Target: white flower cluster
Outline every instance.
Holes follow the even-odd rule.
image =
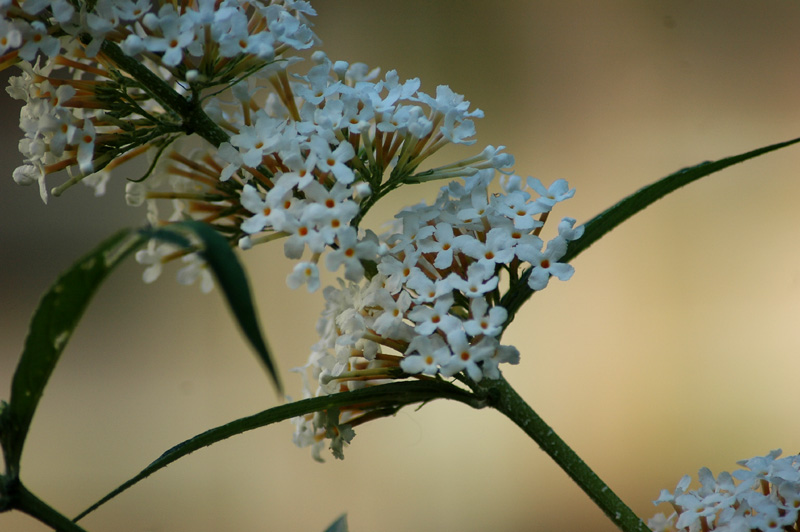
[[[239,226],[246,235],[239,243],[244,249],[263,240],[272,240],[276,234],[287,236],[284,245],[286,257],[299,260],[308,248],[310,259],[298,264],[288,281],[292,288],[305,283],[311,291],[319,286],[317,265],[321,254],[331,246],[337,248],[326,255],[326,266],[334,272],[344,265],[346,279],[360,282],[364,273],[362,260],[377,260],[377,247],[371,238],[360,238],[351,223],[362,212],[359,203],[388,185],[380,180],[387,171],[398,183],[473,174],[483,168],[503,168],[513,163],[513,158],[490,146],[477,156],[439,169],[414,174],[421,161],[448,142],[470,144],[475,127],[469,117],[479,116],[481,111],[469,111],[469,103],[446,87],[439,86],[436,99],[418,90],[419,79],[400,83],[394,70],[375,83],[366,79],[367,70],[364,64],[332,63],[320,51],[313,57],[320,63],[290,86],[296,97],[288,101],[295,107],[286,107],[276,98],[250,116],[251,125],[241,127],[230,143],[220,146],[219,155],[228,163],[221,175],[222,180],[243,169],[256,177],[242,187],[241,204],[251,214]],[[272,171],[269,178],[253,168],[261,163]],[[244,117],[224,115],[225,120],[240,124]],[[248,93],[240,96],[249,101],[254,94]]]
[[[156,124],[146,118],[165,112],[157,100],[142,97],[146,93],[129,80],[128,103],[118,90],[124,81],[113,73],[113,65],[99,51],[104,40],[121,44],[126,52],[159,67],[177,67],[162,71],[164,80],[182,93],[187,81],[203,75],[217,76],[221,73],[205,66],[227,59],[229,69],[234,73],[257,61],[273,60],[288,49],[306,49],[314,43],[314,37],[304,17],[315,13],[305,1],[291,1],[270,3],[233,0],[185,2],[176,10],[176,3],[163,0],[98,0],[94,2],[72,2],[65,0],[27,0],[23,2],[0,2],[0,69],[14,64],[23,70],[23,75],[12,79],[8,91],[11,96],[26,102],[21,112],[20,125],[25,135],[19,146],[26,162],[14,172],[14,179],[21,184],[38,183],[42,199],[47,200],[45,176],[66,169],[73,175],[68,182],[52,191],[56,195],[78,181],[94,186],[98,195],[103,193],[109,170],[120,163],[149,149],[146,128],[151,132]],[[137,129],[143,145],[126,136]]]
[[[565,281],[573,275],[573,267],[558,261],[566,252],[568,242],[581,237],[583,226],[574,228],[575,219],[565,218],[558,226],[558,235],[545,245],[538,235],[553,205],[574,195],[565,180],[557,180],[547,189],[538,179],[510,176],[501,194],[490,195],[487,188],[495,172],[489,168],[466,178],[464,185],[454,182],[443,188],[433,206],[419,205],[398,213],[403,230],[381,238],[382,254],[374,278],[361,284],[341,281],[339,288],[325,288],[326,307],[317,327],[321,338],[314,348],[305,368],[318,383],[316,395],[328,394],[414,375],[451,377],[462,374],[477,382],[484,378],[500,378],[499,364],[519,362],[519,353],[515,347],[501,345],[499,340],[508,316],[506,309],[498,305],[501,296],[500,273],[505,270],[510,278],[519,281],[518,272],[529,269],[528,285],[536,291],[546,287],[551,275]],[[335,456],[341,456],[341,445],[352,437],[352,427],[365,411],[343,410],[337,424],[327,413],[296,420],[295,442],[301,446],[312,445],[316,459],[325,437],[331,438]]]
[[[744,532],[795,531],[800,530],[800,455],[778,458],[782,450],[775,450],[766,455],[736,462],[745,468],[730,473],[722,471],[716,480],[708,468],[700,469],[698,476],[702,487],[696,490],[687,490],[692,480],[688,475],[683,477],[673,493],[663,489],[655,504],[670,503],[676,511],[668,517],[659,513],[647,523],[654,532],[704,532],[712,530],[731,532]]]
[[[178,219],[193,209],[206,213],[213,210],[226,217],[242,249],[281,238],[287,258],[298,260],[309,254],[286,280],[293,289],[304,283],[311,292],[319,287],[319,260],[328,248],[325,264],[333,272],[344,266],[346,279],[359,282],[364,276],[363,260],[377,261],[377,247],[368,232],[359,235],[352,222],[383,194],[401,184],[471,175],[483,169],[503,169],[513,164],[513,157],[490,145],[478,155],[439,168],[417,171],[422,161],[448,143],[472,144],[474,131],[473,117],[481,116],[480,110],[469,110],[469,102],[445,86],[438,87],[435,98],[420,91],[418,78],[399,83],[396,71],[389,71],[383,79],[375,81],[377,70],[370,71],[364,64],[332,63],[322,51],[313,53],[315,64],[306,75],[288,79],[284,64],[276,63],[264,68],[233,89],[230,100],[215,98],[204,108],[218,123],[225,124],[236,133],[217,150],[181,160],[182,170],[171,166],[168,171],[182,179],[166,179],[167,193],[159,192],[166,180],[151,178],[142,183],[128,183],[128,193],[133,203],[148,199],[179,198],[190,200],[191,205],[177,204]],[[264,97],[266,104],[258,108],[254,103],[267,86],[271,88]],[[179,184],[193,184],[176,194]],[[222,223],[222,215],[205,220]],[[167,254],[170,246],[160,246]]]
[[[498,378],[500,364],[518,362],[517,349],[499,344],[509,314],[500,304],[503,289],[526,282],[532,290],[542,290],[552,276],[567,280],[573,267],[558,261],[581,232],[568,217],[559,224],[558,235],[546,244],[538,236],[553,205],[575,194],[562,179],[545,188],[537,179],[508,176],[499,195],[487,190],[497,171],[509,175],[514,157],[491,145],[477,154],[436,168],[422,168],[426,159],[448,144],[474,144],[474,121],[484,114],[446,86],[439,86],[433,96],[422,91],[418,78],[401,82],[396,71],[381,74],[361,63],[332,61],[321,51],[307,52],[312,64],[303,75],[292,71],[302,59],[292,51],[309,49],[317,41],[305,18],[315,13],[306,1],[186,0],[0,1],[3,28],[0,32],[0,69],[16,63],[24,73],[11,81],[10,94],[26,102],[21,114],[23,166],[14,173],[18,183],[38,183],[43,199],[47,199],[46,176],[65,169],[71,177],[51,191],[56,196],[77,182],[92,184],[101,193],[112,168],[143,153],[153,159],[143,178],[127,183],[126,198],[131,205],[148,204],[148,219],[154,226],[189,219],[203,220],[241,249],[280,239],[287,257],[298,262],[286,281],[292,287],[318,288],[321,257],[330,271],[344,270],[340,287],[324,290],[328,306],[319,326],[321,338],[307,365],[324,394],[394,378]],[[401,212],[402,229],[382,238],[357,228],[364,215],[380,198],[403,185],[453,178],[432,206],[421,205]],[[212,279],[197,253],[152,241],[135,256],[145,265],[144,280],[155,281],[165,263],[178,258],[188,264],[177,273],[180,282],[211,289]],[[311,443],[329,437],[337,450],[353,435],[342,423],[366,418],[347,410],[317,415],[317,422],[299,419],[298,442]],[[180,139],[195,132],[207,141],[206,148],[188,148]],[[173,211],[163,219],[158,209],[168,200]]]
[[[193,217],[211,223],[241,248],[283,238],[287,257],[297,260],[308,254],[288,280],[291,286],[319,287],[318,264],[325,249],[336,248],[325,260],[331,270],[344,266],[346,279],[357,281],[363,277],[363,260],[377,260],[375,245],[355,228],[363,215],[382,196],[401,185],[470,175],[484,168],[501,169],[511,166],[514,158],[491,145],[473,157],[421,172],[420,163],[447,144],[473,144],[474,119],[483,115],[460,95],[441,85],[433,97],[421,91],[418,78],[401,83],[395,70],[378,79],[378,72],[361,63],[333,62],[320,50],[311,55],[314,63],[305,75],[290,75],[288,69],[302,59],[286,52],[310,48],[316,40],[305,19],[315,13],[307,2],[289,0],[265,2],[198,0],[186,2],[111,0],[77,2],[29,0],[22,4],[2,3],[5,31],[3,66],[17,62],[24,75],[11,80],[10,94],[27,102],[20,116],[25,138],[19,145],[26,162],[13,174],[18,184],[38,183],[43,200],[47,200],[46,176],[67,169],[70,179],[51,190],[56,196],[79,181],[94,186],[102,194],[111,169],[143,153],[160,158],[145,179],[127,184],[126,196],[130,204],[148,203],[150,222],[157,225]],[[221,130],[214,147],[181,155],[178,148],[162,156],[164,149],[187,132],[186,125],[160,93],[133,76],[104,52],[103,41],[111,42],[157,75],[169,90],[202,109]],[[212,286],[196,254],[184,256],[172,245],[152,243],[136,257],[147,266],[145,280],[157,279],[162,263],[179,257],[191,263],[178,274],[188,284],[200,277],[206,290]],[[162,220],[155,205],[171,199],[173,212]]]

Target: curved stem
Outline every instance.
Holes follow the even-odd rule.
[[[503,377],[499,379],[481,382],[478,387],[486,391],[489,399],[489,405],[502,413],[516,424],[529,436],[562,468],[620,529],[626,532],[639,532],[650,531],[647,526],[552,429],[517,393]]]
[[[438,399],[448,399],[455,400],[476,408],[487,407],[483,394],[472,392],[443,381],[434,380],[397,382],[302,400],[271,408],[261,412],[208,430],[169,449],[135,476],[124,483],[75,517],[73,521],[78,521],[110,500],[152,474],[181,458],[200,449],[239,434],[291,418],[317,412],[349,406],[370,404],[373,409],[392,414],[404,406],[417,403],[425,403]]]

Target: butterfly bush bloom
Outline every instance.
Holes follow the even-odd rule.
[[[511,179],[501,194],[489,194],[488,187],[496,171],[485,168],[466,178],[463,184],[454,181],[442,188],[434,204],[413,206],[399,213],[397,229],[379,237],[384,251],[377,262],[377,271],[371,279],[358,282],[340,280],[338,286],[324,289],[326,305],[316,328],[320,336],[304,369],[317,384],[315,392],[306,384],[305,396],[322,395],[381,384],[393,379],[418,378],[499,379],[501,364],[519,362],[518,349],[499,342],[509,313],[499,304],[504,286],[499,283],[502,271],[514,282],[523,282],[521,272],[531,272],[528,283],[537,290],[545,287],[550,274],[565,280],[573,274],[570,266],[556,262],[563,254],[540,252],[545,243],[539,236],[546,215],[557,202],[539,202],[537,223],[527,224],[523,231],[506,208],[509,196],[520,195],[533,204],[538,201],[535,189],[529,191],[518,179]],[[325,439],[330,439],[335,456],[341,457],[343,444],[351,441],[354,426],[370,417],[368,405],[355,409],[342,409],[339,418],[318,414],[295,420],[295,443],[312,446],[314,458],[318,458]],[[559,233],[547,243],[547,250],[564,248],[582,234],[582,227],[574,228],[574,219],[565,218],[559,226]],[[471,215],[478,196],[482,214]],[[549,268],[542,268],[543,256],[549,257]],[[347,438],[338,438],[346,430]],[[539,253],[533,263],[534,251]]]
[[[247,2],[243,0],[99,0],[92,2],[35,0],[0,3],[0,69],[15,64],[22,74],[11,79],[8,93],[25,102],[20,114],[22,165],[13,174],[19,184],[37,184],[43,201],[82,181],[100,193],[118,166],[143,154],[150,162],[143,176],[128,176],[125,195],[130,205],[146,205],[148,223],[158,226],[189,220],[202,220],[243,250],[271,241],[282,241],[285,255],[296,263],[286,282],[292,288],[318,289],[320,264],[344,277],[337,286],[324,289],[326,308],[317,328],[321,336],[305,368],[317,383],[304,394],[324,394],[404,378],[499,378],[500,364],[518,362],[517,349],[499,343],[509,313],[499,303],[509,283],[527,283],[532,290],[543,290],[551,276],[567,281],[573,268],[559,261],[582,231],[570,217],[559,223],[557,235],[545,244],[539,235],[553,206],[575,194],[562,179],[549,186],[511,174],[514,159],[500,146],[488,146],[474,155],[437,167],[425,167],[427,159],[449,144],[474,145],[475,121],[484,114],[448,86],[437,86],[434,96],[422,91],[419,79],[402,80],[396,71],[381,72],[364,64],[333,60],[320,50],[308,18],[316,14],[308,2],[297,0]],[[386,194],[403,185],[452,179],[432,205],[419,205],[400,212],[396,229],[381,237],[359,227],[364,215]],[[152,243],[135,256],[145,266],[144,281],[155,281],[167,261],[183,261],[177,278],[184,284],[199,282],[205,292],[213,286],[199,250]],[[338,457],[364,412],[346,409],[297,420],[296,442],[318,448],[327,439]],[[488,192],[497,171],[506,175],[499,195]],[[205,142],[200,145],[183,140],[196,132]]]
[[[696,490],[688,490],[691,480],[688,475],[683,477],[673,493],[663,490],[654,504],[669,503],[675,511],[668,517],[660,512],[648,522],[648,526],[656,532],[744,531],[800,531],[800,455],[779,458],[782,450],[778,449],[768,454],[737,462],[743,468],[730,473],[722,471],[716,479],[708,468],[702,468],[698,475],[701,486]]]
[[[347,279],[358,282],[363,276],[362,262],[379,259],[372,235],[355,229],[360,219],[383,195],[401,185],[470,175],[482,169],[503,169],[512,165],[514,158],[491,145],[476,155],[438,168],[420,169],[423,162],[447,144],[474,144],[474,119],[482,116],[464,97],[441,85],[433,97],[421,91],[419,79],[401,80],[394,70],[381,75],[364,64],[330,60],[322,51],[315,51],[303,74],[301,52],[319,44],[307,19],[316,13],[307,1],[246,2],[238,0],[171,2],[164,0],[102,0],[77,4],[60,0],[0,3],[4,27],[2,67],[17,64],[23,75],[13,78],[8,93],[26,102],[19,121],[26,137],[19,145],[26,161],[13,175],[19,184],[38,184],[43,201],[81,181],[101,192],[113,168],[144,153],[152,160],[147,174],[128,183],[126,197],[136,204],[148,203],[150,223],[166,224],[187,219],[204,220],[243,249],[281,238],[287,257],[304,264],[286,280],[292,286],[318,287],[317,268],[325,251],[335,250],[323,263],[330,270],[345,269]],[[206,148],[174,142],[192,131],[165,98],[165,89],[180,98],[176,106],[196,105],[221,129]],[[137,61],[160,79],[155,87],[127,73],[113,47]],[[49,190],[45,182],[64,169],[69,178]],[[182,256],[180,249],[161,255],[165,262]],[[172,211],[160,216],[167,201]]]

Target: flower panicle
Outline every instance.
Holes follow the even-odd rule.
[[[321,51],[313,54],[316,65],[304,76],[295,76],[290,80],[284,63],[260,71],[232,90],[228,99],[220,97],[209,101],[204,110],[218,123],[228,124],[233,133],[228,141],[205,153],[202,160],[213,161],[215,176],[207,175],[213,182],[207,182],[209,202],[218,200],[215,189],[221,186],[239,193],[235,208],[224,211],[236,221],[228,237],[243,249],[277,239],[283,239],[286,257],[300,261],[286,282],[293,287],[305,285],[312,291],[319,287],[319,262],[325,253],[325,266],[333,272],[344,266],[346,279],[356,282],[364,277],[364,263],[378,260],[376,238],[370,232],[357,230],[358,221],[378,198],[402,184],[420,182],[414,172],[422,159],[418,153],[412,170],[401,162],[405,147],[424,142],[408,131],[415,128],[396,119],[392,136],[386,137],[375,113],[375,103],[384,100],[383,111],[403,115],[402,108],[410,106],[422,114],[419,101],[428,101],[414,79],[401,84],[393,71],[375,83],[376,72],[362,64],[332,63]],[[449,165],[447,177],[466,177],[482,170],[504,169],[513,163],[513,157],[490,145],[479,154]],[[197,199],[169,196],[177,181],[149,178],[142,185],[151,199]],[[453,97],[464,116],[476,116],[459,98]],[[429,108],[424,116],[435,117],[445,105],[440,102],[436,108]],[[166,171],[173,177],[193,178],[169,166]],[[260,106],[254,102],[266,90],[266,103]],[[422,137],[431,136],[428,130],[417,133]],[[178,205],[182,213],[188,212],[185,205]],[[190,210],[203,211],[196,203]]]
[[[126,185],[126,200],[133,205],[147,205],[148,222],[157,226],[190,219],[205,221],[241,249],[281,239],[286,257],[296,262],[286,284],[318,290],[320,264],[344,276],[339,287],[324,289],[327,307],[319,323],[320,338],[307,367],[317,381],[318,393],[332,393],[404,378],[455,378],[470,382],[499,377],[499,364],[518,362],[518,350],[499,343],[509,315],[499,303],[508,286],[524,281],[534,290],[543,290],[553,276],[566,281],[574,270],[559,260],[582,231],[570,217],[560,221],[557,235],[545,244],[540,235],[553,206],[575,194],[562,179],[547,187],[533,177],[525,180],[511,172],[514,160],[501,145],[435,168],[425,168],[428,159],[450,144],[469,146],[475,143],[475,120],[484,114],[446,85],[427,95],[417,78],[402,81],[394,69],[385,74],[364,64],[330,60],[320,49],[307,18],[316,14],[306,1],[252,2],[237,0],[170,2],[163,0],[100,0],[93,2],[40,0],[2,4],[5,40],[0,40],[1,65],[17,64],[23,73],[10,81],[9,94],[26,102],[21,112],[23,165],[13,175],[18,184],[38,184],[42,198],[59,195],[80,181],[102,193],[113,169],[143,154],[151,160],[147,172]],[[396,232],[380,236],[359,226],[365,214],[384,196],[402,185],[450,179],[433,205],[412,207],[400,213]],[[166,261],[184,261],[177,280],[211,289],[211,277],[198,253],[152,242],[137,254],[146,283],[158,278]],[[377,415],[367,404],[298,423],[314,441],[333,440],[336,453],[352,438],[352,427]],[[48,192],[44,179],[65,170],[69,177]],[[197,149],[181,139],[196,132],[208,143]],[[505,175],[501,193],[488,192],[497,171]],[[302,74],[298,67],[304,53],[312,59]]]
[[[26,160],[13,174],[18,184],[38,184],[43,199],[61,194],[80,181],[102,194],[114,168],[141,155],[150,156],[151,169],[125,191],[130,204],[150,204],[148,218],[159,224],[192,217],[216,224],[233,244],[245,249],[260,243],[284,238],[286,255],[296,260],[309,253],[286,282],[315,289],[319,284],[316,273],[324,250],[334,250],[324,263],[330,268],[345,267],[345,276],[352,281],[363,276],[363,266],[335,251],[356,241],[355,257],[362,262],[377,260],[371,235],[356,228],[364,215],[383,195],[404,184],[469,176],[484,168],[502,170],[511,166],[514,158],[491,145],[474,156],[435,169],[419,170],[426,159],[448,144],[473,144],[474,119],[482,116],[464,97],[441,85],[432,96],[421,91],[418,78],[402,82],[394,70],[382,77],[364,64],[332,61],[321,51],[311,53],[312,65],[303,75],[289,72],[302,58],[297,54],[318,44],[307,18],[316,14],[307,2],[248,2],[228,0],[213,3],[134,0],[104,0],[82,3],[53,0],[10,4],[2,9],[7,38],[0,43],[5,65],[16,62],[23,74],[12,79],[9,94],[26,102],[19,121],[25,137],[19,146]],[[198,107],[228,135],[201,154],[184,152],[181,164],[161,165],[152,160],[166,154],[173,160],[182,148],[172,143],[192,130],[148,83],[131,75],[103,45],[108,42],[146,67],[171,91]],[[49,190],[44,181],[65,170],[69,178]],[[171,202],[173,212],[164,219],[155,214],[164,201]],[[186,158],[202,160],[204,170],[188,167]]]
[[[566,253],[568,242],[580,237],[584,228],[575,226],[575,220],[567,217],[558,225],[558,234],[545,245],[539,235],[553,206],[575,194],[562,179],[547,187],[531,177],[526,181],[513,174],[504,182],[502,193],[491,194],[488,187],[496,171],[487,168],[442,188],[434,204],[409,207],[398,214],[396,228],[379,237],[376,272],[369,280],[341,279],[338,286],[324,289],[326,305],[316,327],[320,337],[302,371],[310,374],[306,381],[305,395],[324,395],[411,378],[435,379],[454,378],[466,383],[499,378],[501,363],[518,364],[520,354],[515,347],[501,344],[500,339],[507,324],[508,313],[499,303],[504,291],[511,290],[509,280],[521,280],[523,272],[529,272],[527,283],[535,290],[543,290],[553,276],[565,281],[573,275],[572,266],[557,261]],[[312,446],[315,458],[331,430],[332,418],[319,416],[296,420],[295,442]],[[342,407],[337,424],[348,423],[351,428],[360,420],[370,419],[370,406],[360,405],[356,412]],[[342,440],[335,440],[335,456],[341,455]],[[318,386],[313,392],[308,383],[316,380]]]

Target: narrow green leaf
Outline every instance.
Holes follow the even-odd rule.
[[[4,452],[7,476],[18,478],[23,445],[36,408],[49,378],[63,350],[97,288],[118,264],[143,243],[144,239],[133,230],[125,229],[108,238],[59,277],[55,283],[44,296],[34,314],[21,358],[18,364],[12,381],[10,402],[0,410],[0,441]]]
[[[185,248],[190,247],[190,241],[175,231],[190,231],[202,241],[204,248],[199,252],[213,272],[242,331],[257,353],[273,380],[278,392],[282,394],[282,385],[276,367],[261,331],[247,276],[241,264],[225,238],[207,224],[197,221],[184,221],[156,230],[151,229],[145,232],[148,236],[160,239]]]
[[[169,449],[134,477],[124,483],[77,516],[73,521],[77,521],[145,478],[181,458],[195,451],[233,436],[291,418],[315,412],[355,405],[369,405],[376,410],[384,410],[388,415],[409,404],[424,403],[436,399],[449,399],[459,401],[475,408],[482,408],[487,405],[485,399],[469,391],[446,382],[435,380],[424,380],[392,383],[319,397],[307,399],[275,407],[206,431]]]
[[[333,522],[330,526],[326,528],[325,532],[348,532],[349,528],[347,522],[347,514],[343,514]]]
[[[560,260],[565,263],[570,261],[610,231],[642,210],[668,194],[692,182],[733,165],[800,142],[799,138],[771,145],[715,161],[707,161],[675,172],[633,193],[585,223],[585,232],[581,238],[570,243],[566,255]],[[502,299],[500,304],[508,310],[508,317],[504,327],[508,326],[514,318],[516,313],[533,293],[527,283],[530,269],[523,274]]]

